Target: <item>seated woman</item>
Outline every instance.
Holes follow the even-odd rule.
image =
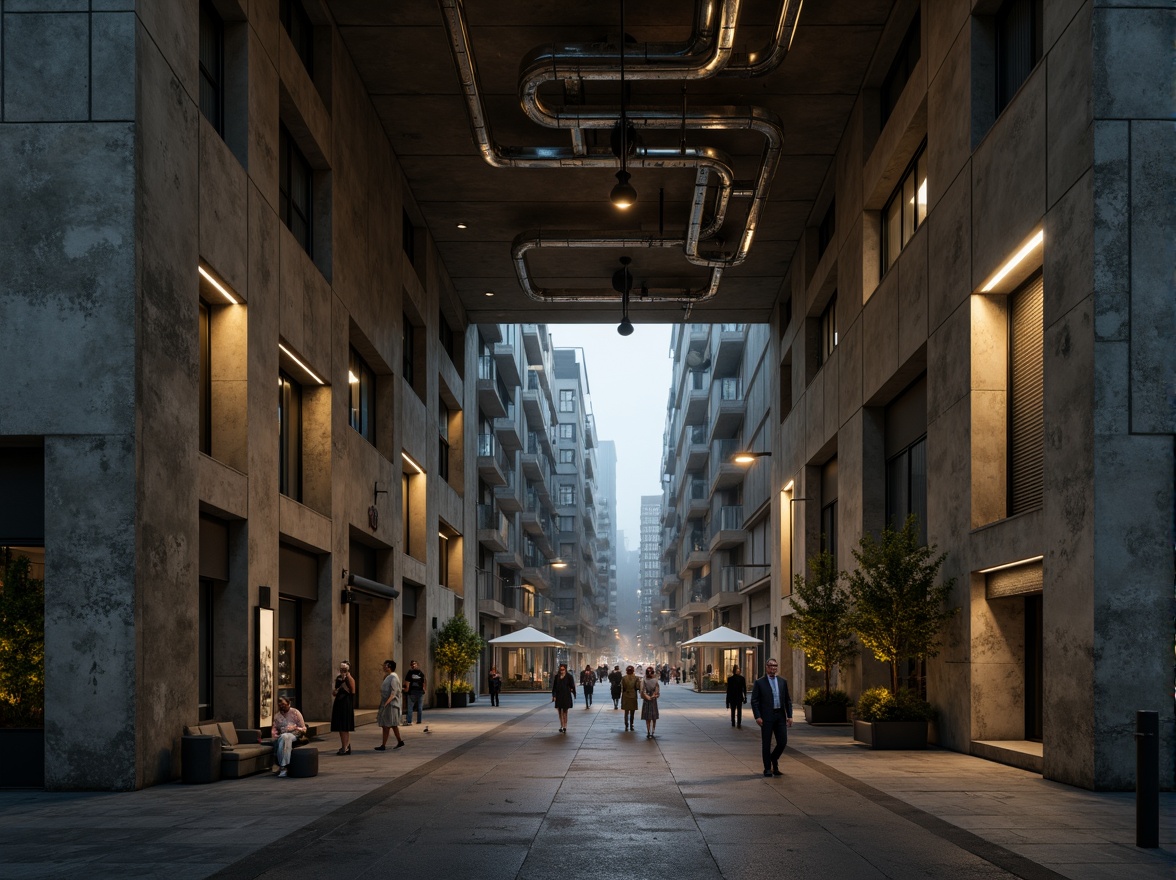
[[[278,712],[273,717],[272,734],[276,759],[279,769],[279,777],[286,777],[292,750],[296,742],[307,733],[306,724],[299,710],[292,708],[289,698],[283,696],[277,699]]]

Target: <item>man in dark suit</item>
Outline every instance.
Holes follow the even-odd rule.
[[[753,683],[751,705],[756,722],[761,727],[762,753],[765,777],[783,775],[778,766],[778,761],[787,744],[787,728],[792,726],[792,705],[786,679],[777,675],[778,663],[775,658],[768,660],[766,675]],[[771,741],[774,733],[777,746],[772,750]]]
[[[746,680],[740,673],[739,665],[734,665],[727,681],[726,702],[730,710],[732,727],[741,727],[742,706],[746,701],[747,693]]]

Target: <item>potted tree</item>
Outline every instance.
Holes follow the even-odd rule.
[[[808,664],[823,674],[823,688],[808,688],[805,693],[805,715],[807,723],[846,723],[849,698],[843,690],[834,690],[831,685],[831,671],[857,656],[858,648],[853,641],[854,631],[851,625],[851,599],[845,587],[845,574],[837,570],[833,556],[825,550],[809,561],[810,577],[796,574],[792,596],[793,610],[789,623],[788,638],[791,645],[804,651]]]
[[[936,547],[920,545],[916,517],[911,515],[900,530],[884,529],[878,539],[867,532],[859,541],[859,549],[852,551],[859,568],[849,574],[849,590],[853,603],[852,622],[860,640],[877,659],[890,664],[889,700],[876,694],[860,696],[853,737],[876,748],[926,748],[927,727],[933,711],[921,696],[899,688],[899,664],[909,659],[922,660],[936,655],[942,640],[942,626],[955,612],[946,605],[955,580],[939,581],[939,573],[946,554],[935,556]],[[905,738],[895,746],[876,727],[897,722],[914,722],[910,729],[920,733],[921,745]]]
[[[32,576],[30,560],[24,556],[12,558],[8,548],[0,548],[0,657],[0,787],[44,787],[44,582]]]
[[[465,677],[476,663],[485,645],[484,641],[474,630],[464,616],[457,615],[446,621],[433,637],[434,664],[440,675],[444,677],[444,684],[436,687],[438,704],[452,707],[465,706],[472,689]]]

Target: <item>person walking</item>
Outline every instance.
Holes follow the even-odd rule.
[[[410,668],[405,677],[404,687],[408,700],[405,704],[406,726],[412,726],[412,716],[415,708],[417,724],[422,723],[422,709],[426,688],[426,679],[416,660],[411,660]]]
[[[336,678],[332,692],[333,700],[330,731],[339,733],[341,746],[337,755],[351,755],[350,734],[355,728],[354,707],[355,679],[351,676],[349,661],[345,660],[339,663],[339,673]]]
[[[732,726],[741,728],[742,705],[746,702],[747,693],[746,678],[740,674],[740,666],[734,665],[727,680],[726,697],[726,704],[730,709]]]
[[[756,680],[752,688],[751,705],[756,722],[761,727],[763,770],[764,777],[783,775],[778,766],[778,761],[787,744],[787,728],[792,727],[792,705],[787,682],[784,678],[777,675],[778,661],[773,658],[768,660],[765,676]],[[771,741],[775,735],[776,747],[772,750]]]
[[[647,731],[647,739],[653,739],[659,714],[657,701],[660,695],[660,680],[655,675],[654,667],[650,666],[646,670],[645,678],[641,683],[641,695],[642,703],[641,716],[646,725]]]
[[[491,706],[495,707],[499,706],[499,697],[502,686],[502,678],[496,666],[492,666],[489,673],[488,680],[488,689],[491,702]]]
[[[397,744],[394,749],[399,749],[405,745],[399,731],[401,720],[401,702],[402,688],[400,679],[396,672],[396,662],[390,659],[383,662],[385,677],[381,684],[381,701],[377,716],[377,722],[382,730],[382,743],[374,750],[385,751],[390,731],[396,735]]]
[[[552,681],[552,700],[558,712],[560,724],[559,732],[566,733],[568,718],[568,711],[573,704],[575,697],[575,679],[568,673],[567,663],[560,663],[556,677]]]
[[[621,680],[621,708],[624,714],[625,730],[635,730],[635,716],[638,706],[638,692],[640,685],[640,681],[634,673],[634,667],[630,664],[626,669],[626,674]]]
[[[590,708],[592,702],[592,698],[596,677],[596,672],[587,664],[581,675],[581,684],[584,696],[586,711]]]
[[[614,703],[614,710],[618,709],[621,696],[621,682],[623,677],[620,671],[619,665],[615,665],[613,670],[608,675],[608,679],[610,683],[610,691],[611,697]]]

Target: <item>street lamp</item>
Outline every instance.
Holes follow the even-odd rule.
[[[758,458],[767,457],[771,457],[772,453],[769,451],[739,451],[734,454],[732,459],[734,463],[742,465],[749,465],[755,462]]]

